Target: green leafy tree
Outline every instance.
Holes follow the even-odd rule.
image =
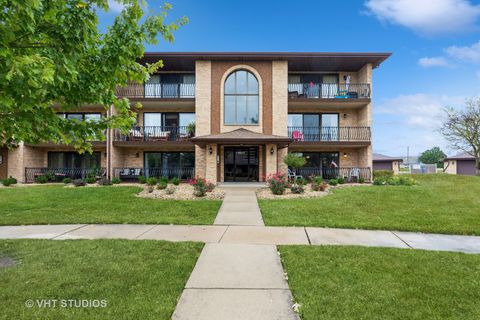
[[[108,0],[0,0],[0,142],[10,147],[21,141],[32,143],[49,141],[74,145],[79,151],[91,150],[90,140],[104,139],[105,128],[118,128],[125,131],[135,122],[135,115],[132,111],[128,99],[115,97],[116,88],[132,82],[142,83],[155,71],[163,66],[162,61],[142,66],[137,60],[144,55],[144,44],[158,44],[158,36],[171,43],[174,39],[173,32],[188,21],[185,17],[168,24],[164,21],[171,6],[165,3],[159,14],[144,14],[146,4],[137,0],[116,0],[125,7],[104,34],[98,30],[98,14],[100,10],[108,11]],[[56,112],[79,110],[86,105],[96,105],[108,110],[111,106],[113,111],[109,113],[98,122],[63,119],[57,116]]]
[[[288,153],[283,159],[284,163],[289,167],[291,167],[295,169],[296,170],[306,164],[306,159],[302,156],[300,154],[294,153]]]
[[[427,150],[420,154],[419,159],[420,162],[427,164],[437,164],[437,166],[441,166],[444,158],[446,157],[446,154],[438,147],[434,147],[432,148]]]
[[[440,130],[440,131],[453,148],[467,152],[475,158],[476,175],[480,175],[480,98],[466,100],[466,107],[461,109],[445,108],[446,118]]]

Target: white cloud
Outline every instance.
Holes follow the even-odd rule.
[[[118,2],[114,0],[108,0],[109,11],[116,13],[120,13],[125,7],[125,5]]]
[[[386,100],[375,110],[377,114],[393,115],[405,125],[413,127],[420,127],[433,130],[437,129],[442,120],[443,112],[443,107],[450,106],[463,105],[465,98],[463,97],[455,97],[443,95],[438,96],[429,94],[419,93],[420,94],[402,95]]]
[[[480,63],[480,41],[470,46],[465,46],[461,47],[457,46],[451,46],[445,49],[445,52],[450,56],[456,59],[464,61],[476,63]]]
[[[480,5],[472,5],[469,0],[366,0],[365,5],[369,13],[377,17],[379,20],[403,26],[413,30],[418,33],[428,35],[460,32],[470,30],[475,27],[477,19],[480,17]]]
[[[432,67],[448,67],[450,66],[447,60],[443,57],[422,57],[424,58],[420,58],[418,62],[419,65],[425,68]]]

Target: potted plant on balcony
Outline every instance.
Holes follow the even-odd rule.
[[[194,137],[195,133],[195,129],[196,127],[195,122],[190,122],[187,126],[187,134],[189,138],[190,138]]]

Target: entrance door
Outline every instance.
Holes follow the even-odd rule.
[[[225,162],[224,169],[225,182],[258,182],[258,147],[225,147],[224,152],[225,153],[224,158]]]

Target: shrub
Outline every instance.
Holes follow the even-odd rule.
[[[342,177],[341,177],[337,179],[339,185],[340,184],[345,184],[345,179]]]
[[[378,178],[383,178],[381,179],[387,180],[394,177],[394,172],[391,170],[374,170],[373,172],[373,176],[374,180]]]
[[[56,181],[56,177],[54,173],[51,171],[47,171],[45,174],[45,176],[48,182],[49,181]]]
[[[301,185],[301,186],[305,186],[307,184],[307,180],[306,179],[302,177],[303,178],[296,179],[294,182],[294,184]]]
[[[48,182],[48,179],[46,175],[40,175],[41,176],[37,176],[35,179],[36,183],[38,183],[43,184]]]
[[[324,182],[324,181],[323,177],[319,176],[313,176],[311,179],[312,183],[320,185],[318,184],[320,184]]]
[[[282,173],[277,173],[275,174],[271,174],[267,176],[267,182],[269,187],[273,194],[277,195],[281,195],[285,193],[285,189],[288,185],[287,177]]]
[[[177,177],[175,177],[171,179],[171,183],[174,185],[179,185],[180,183],[180,179]]]
[[[164,182],[168,184],[169,180],[167,176],[163,176],[160,178],[160,182]]]
[[[358,183],[362,183],[361,184],[365,183],[365,178],[360,177],[358,180]]]
[[[157,189],[162,190],[167,188],[168,184],[163,181],[160,181],[157,186]]]
[[[121,181],[121,179],[117,177],[115,177],[111,179],[112,184],[119,184]]]
[[[148,193],[152,193],[154,189],[152,185],[149,185],[147,188]]]
[[[112,182],[106,177],[102,177],[101,179],[97,181],[98,184],[104,186],[108,186],[112,185]]]
[[[322,181],[323,182],[317,183],[312,183],[312,187],[311,185],[312,190],[317,191],[326,191],[328,188],[328,184]]]
[[[95,177],[88,177],[84,180],[89,184],[93,184],[97,181]]]
[[[206,192],[208,192],[209,188],[207,184],[209,183],[203,178],[198,177],[196,178],[189,181],[191,182],[189,182],[194,188],[194,195],[197,197],[201,197],[205,196]]]
[[[84,180],[80,179],[75,179],[74,181],[73,179],[73,184],[75,187],[79,187],[87,185],[86,184],[86,182]]]
[[[207,192],[211,192],[215,189],[216,185],[215,184],[211,182],[207,182],[206,186],[207,188]]]
[[[145,176],[141,175],[139,176],[138,177],[138,182],[141,184],[145,184],[147,179],[146,180]]]
[[[17,183],[17,180],[14,178],[10,176],[10,177],[3,180],[2,179],[2,184],[7,187],[9,186]]]
[[[67,184],[72,183],[72,179],[68,177],[65,178],[61,181],[65,184]]]
[[[339,183],[337,179],[330,179],[328,183],[332,186],[335,186]]]
[[[289,167],[293,167],[291,168],[297,169],[305,165],[306,163],[306,159],[302,156],[300,154],[294,153],[289,153],[283,158],[283,162]]]
[[[150,186],[155,186],[157,183],[157,179],[154,177],[150,177],[146,179],[146,184]]]
[[[374,185],[382,185],[401,186],[411,186],[416,184],[416,182],[413,178],[406,176],[395,176],[390,178],[386,179],[383,177],[376,178],[373,182]]]
[[[176,189],[174,186],[170,186],[165,189],[165,193],[169,195],[174,194],[174,193]]]
[[[304,186],[299,184],[295,184],[290,187],[291,192],[295,194],[299,194],[304,193],[305,189],[304,191]]]

